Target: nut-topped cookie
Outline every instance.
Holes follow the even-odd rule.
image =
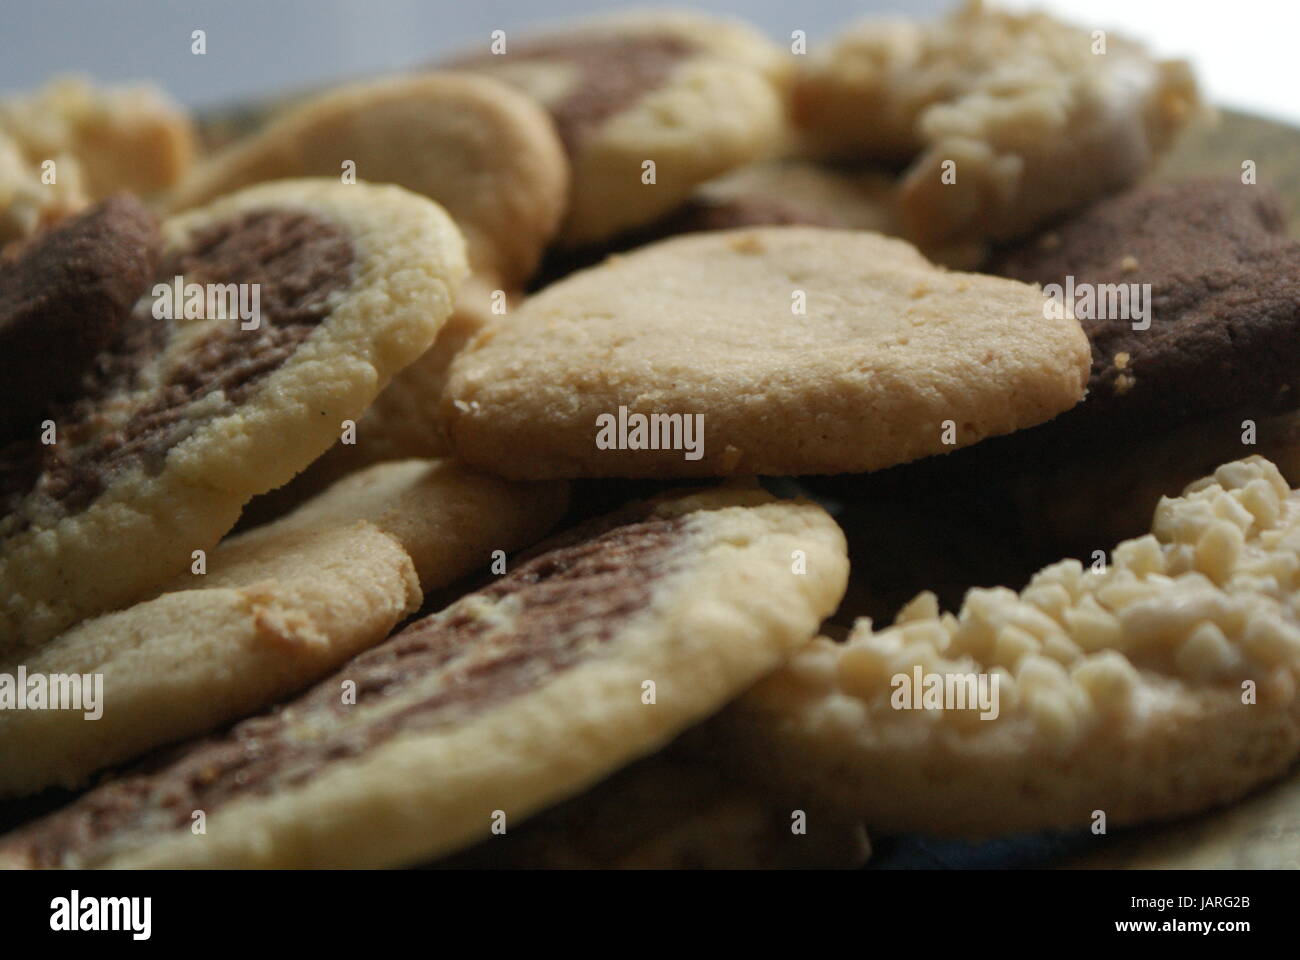
[[[977,835],[1169,819],[1225,803],[1285,772],[1300,754],[1300,634],[1294,594],[1300,575],[1300,499],[1270,462],[1257,457],[1224,465],[1177,498],[1161,500],[1149,535],[1116,545],[1109,564],[1097,570],[1070,559],[1045,568],[1022,590],[972,589],[957,615],[940,612],[933,593],[921,593],[886,630],[862,620],[845,644],[818,639],[701,732],[695,747],[785,790],[863,816],[869,828]]]
[[[788,72],[788,59],[759,33],[743,23],[687,11],[646,10],[595,17],[548,32],[517,37],[509,35],[490,51],[466,54],[447,62],[448,67],[486,72],[529,93],[549,109],[566,148],[572,172],[570,209],[560,237],[567,246],[592,243],[655,220],[686,200],[695,185],[776,148],[784,131],[782,93]]]
[[[193,551],[209,549],[232,527],[246,500],[291,478],[336,440],[345,420],[359,416],[392,374],[426,350],[447,315],[466,267],[462,240],[448,216],[431,202],[395,187],[350,186],[320,181],[285,181],[240,192],[203,209],[164,221],[160,267],[112,342],[97,355],[74,400],[54,404],[6,447],[0,469],[0,650],[39,643],[81,619],[134,602],[188,566]]]
[[[909,238],[923,245],[1020,237],[1051,218],[1139,180],[1195,114],[1200,100],[1187,63],[1154,60],[1140,45],[1110,33],[1076,28],[1041,12],[1015,13],[971,0],[937,22],[866,20],[847,29],[827,51],[814,53],[796,79],[792,111],[807,148],[815,153],[910,163],[901,185],[901,209]]]
[[[92,790],[62,810],[0,839],[0,867],[354,867],[414,864],[466,846],[587,788],[712,713],[804,643],[839,599],[847,572],[842,535],[827,514],[812,503],[777,500],[758,490],[723,489],[632,506],[544,544],[503,576],[433,616],[417,621],[298,697],[213,738],[184,745]],[[206,815],[203,835],[190,830],[197,809]]]

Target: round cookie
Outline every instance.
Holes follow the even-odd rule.
[[[443,869],[845,869],[861,867],[870,856],[870,844],[860,822],[817,811],[803,811],[802,831],[796,831],[795,808],[748,784],[737,782],[716,770],[660,753],[635,763],[583,794],[539,814],[517,829],[511,829],[432,866]]]
[[[1102,201],[1035,238],[1000,254],[989,271],[1026,282],[1055,285],[1063,301],[1074,292],[1073,309],[1093,345],[1088,399],[1051,426],[1066,445],[1077,446],[1080,436],[1109,438],[1161,433],[1187,422],[1245,408],[1276,412],[1300,405],[1300,242],[1287,235],[1281,204],[1269,189],[1224,178],[1144,185]]]
[[[572,176],[570,208],[560,236],[565,245],[591,244],[654,221],[684,202],[698,184],[775,149],[784,133],[782,94],[788,72],[788,60],[765,38],[746,24],[687,11],[647,10],[593,17],[550,32],[517,39],[506,36],[504,50],[463,56],[448,63],[453,68],[486,72],[528,93],[549,109],[568,154]],[[653,182],[646,182],[646,161],[654,162]]]
[[[49,408],[52,431],[37,424],[0,461],[0,651],[42,642],[81,619],[138,601],[190,564],[192,550],[211,548],[234,523],[248,498],[285,482],[330,446],[345,419],[357,418],[393,374],[427,349],[450,310],[453,293],[466,269],[462,242],[451,220],[434,204],[399,188],[287,180],[250,189],[163,223],[162,290],[175,291],[175,277],[229,306],[232,289],[248,307],[257,293],[258,315],[185,319],[185,306],[207,307],[185,292],[178,300],[147,289],[110,347],[100,353],[77,401]]]
[[[1254,457],[1222,466],[1179,498],[1162,500],[1150,535],[1120,544],[1101,573],[1070,560],[1046,567],[1019,594],[1005,588],[971,590],[958,616],[940,614],[933,594],[923,593],[884,631],[862,620],[845,644],[820,639],[701,731],[694,748],[798,796],[861,816],[871,829],[983,835],[1092,825],[1103,812],[1108,826],[1178,817],[1235,799],[1287,770],[1300,754],[1300,629],[1293,597],[1300,579],[1300,499],[1270,462]],[[953,690],[949,700],[923,698],[923,690]],[[996,693],[974,707],[980,682]]]
[[[786,158],[750,164],[701,185],[681,207],[650,224],[599,243],[574,248],[552,247],[531,287],[539,290],[575,271],[598,263],[606,257],[680,234],[754,226],[800,225],[874,231],[890,236],[902,236],[903,229],[898,210],[898,185],[894,178],[878,168],[857,164],[843,165],[796,158]],[[922,252],[934,263],[957,269],[976,269],[988,255],[987,244],[967,243],[924,248]]]
[[[437,201],[452,217],[466,238],[471,269],[513,289],[529,277],[565,211],[568,170],[563,150],[545,113],[530,99],[494,79],[470,74],[444,72],[392,78],[350,85],[292,107],[255,134],[218,153],[178,188],[172,206],[182,210],[261,181],[303,176],[342,177],[351,161],[356,181],[396,184]]]
[[[174,204],[184,207],[256,181],[303,175],[339,175],[349,160],[358,179],[394,183],[425,195],[444,206],[466,237],[472,277],[462,288],[453,313],[432,349],[397,375],[356,424],[355,444],[338,444],[279,499],[292,503],[352,470],[387,458],[443,456],[447,448],[432,416],[449,361],[489,314],[497,291],[512,292],[529,279],[565,214],[569,165],[549,117],[531,98],[492,78],[465,73],[441,72],[355,84],[293,105],[256,134],[226,149],[197,171],[179,191]]]
[[[1019,237],[1053,217],[1141,179],[1198,109],[1198,93],[1188,65],[1180,61],[1154,61],[1141,46],[1109,33],[1100,42],[1093,32],[1068,25],[1040,12],[1014,13],[970,1],[932,25],[906,20],[868,20],[847,28],[828,50],[810,57],[794,83],[792,116],[808,150],[817,154],[911,163],[901,183],[901,209],[908,237],[923,245]]]
[[[77,675],[102,677],[100,716],[86,723],[81,712],[61,710],[0,710],[0,796],[27,794],[51,785],[76,787],[95,771],[133,758],[152,748],[213,730],[264,708],[334,669],[354,654],[382,640],[401,619],[418,609],[425,594],[489,566],[494,550],[509,552],[532,543],[559,519],[566,502],[564,483],[520,485],[477,474],[453,462],[411,460],[378,465],[341,481],[281,520],[225,540],[205,557],[201,573],[187,572],[165,586],[160,596],[118,612],[88,620],[17,661],[0,657],[0,674],[14,676],[21,665],[29,676]]]
[[[456,456],[490,471],[517,478],[600,476],[636,477],[859,472],[927,456],[1044,421],[1079,401],[1089,361],[1087,341],[1073,319],[1045,319],[1041,293],[1032,286],[937,269],[907,243],[870,233],[799,227],[774,227],[691,235],[646,247],[560,281],[494,322],[456,358],[439,411]]]
[[[491,584],[398,633],[273,712],[242,722],[224,734],[181,747],[89,792],[62,810],[0,838],[0,867],[370,867],[424,862],[491,836],[493,824],[520,825],[533,813],[575,795],[617,769],[657,749],[730,699],[806,642],[840,597],[848,567],[842,537],[832,520],[814,504],[776,500],[758,490],[723,489],[634,506],[548,543]],[[190,828],[195,809],[206,814],[206,834],[196,836]],[[792,566],[793,552],[803,551],[802,573]]]

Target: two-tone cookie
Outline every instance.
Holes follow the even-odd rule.
[[[863,620],[845,643],[818,640],[703,730],[696,748],[765,782],[864,818],[870,829],[982,835],[1068,827],[1104,830],[1113,825],[1173,818],[1231,801],[1289,769],[1300,753],[1300,624],[1294,599],[1300,580],[1300,499],[1269,461],[1256,457],[1224,465],[1178,498],[1161,501],[1151,535],[1117,545],[1104,568],[1066,561],[1045,568],[1019,593],[1003,588],[971,590],[959,614],[941,613],[932,593],[920,594],[887,630]]]
[[[432,198],[446,209],[466,238],[472,277],[462,288],[454,312],[432,349],[395,378],[358,421],[353,435],[335,447],[281,498],[296,500],[354,469],[389,458],[441,456],[447,449],[432,415],[451,358],[494,311],[504,310],[532,275],[567,207],[568,163],[547,112],[527,96],[492,78],[464,73],[440,72],[354,84],[289,106],[256,133],[227,147],[195,172],[179,190],[174,204],[183,208],[258,181],[305,175],[333,176],[395,184]]]
[[[448,62],[449,67],[483,72],[512,84],[547,107],[563,140],[571,167],[570,207],[560,237],[566,245],[590,244],[653,221],[684,202],[698,184],[776,149],[784,133],[783,93],[789,60],[760,33],[743,23],[687,11],[647,10],[593,17],[549,32],[520,37],[494,37],[489,51],[469,53]]]
[[[1034,286],[937,268],[905,242],[867,232],[799,227],[771,227],[683,236],[639,249],[552,285],[488,327],[455,359],[439,411],[457,457],[508,477],[773,475],[860,472],[943,452],[1047,420],[1080,400],[1090,357],[1086,338],[1072,317],[1044,317],[1042,296]]]
[[[530,815],[576,794],[665,743],[713,712],[806,643],[839,599],[848,567],[841,533],[826,513],[808,502],[778,501],[756,489],[722,489],[640,504],[557,538],[496,580],[351,661],[296,699],[210,739],[189,743],[97,787],[59,811],[0,838],[0,865],[14,867],[296,867],[401,865],[425,862],[522,824]]]
[[[796,78],[791,112],[808,150],[820,154],[909,163],[901,184],[901,208],[909,238],[924,245],[1022,236],[1051,218],[1132,183],[1144,175],[1197,110],[1198,94],[1189,67],[1181,61],[1156,61],[1141,46],[1111,33],[1076,28],[1040,12],[1011,13],[971,0],[940,21],[868,20],[847,28],[825,52],[815,52]]]
[[[356,653],[379,642],[432,591],[480,570],[540,537],[558,520],[566,503],[564,483],[513,484],[476,473],[450,461],[411,460],[381,464],[344,479],[282,519],[228,539],[192,563],[191,569],[166,585],[158,597],[85,622],[25,656],[0,657],[0,675],[36,677],[93,677],[99,697],[93,721],[77,710],[0,710],[0,796],[29,793],[51,785],[77,787],[94,771],[131,759],[154,747],[207,732],[254,713],[323,676]]]
[[[0,464],[0,651],[38,644],[82,619],[138,601],[189,566],[193,550],[209,550],[234,524],[245,501],[288,480],[335,442],[345,420],[358,418],[392,375],[427,349],[450,311],[455,290],[465,272],[464,245],[449,217],[434,203],[398,188],[302,180],[252,188],[163,223],[159,266],[110,344],[97,354],[73,401],[54,403],[22,427]],[[52,298],[55,303],[82,296],[75,284]],[[38,275],[49,267],[30,262],[23,269]],[[10,270],[0,284],[15,282]]]
[[[0,446],[30,431],[50,404],[74,399],[95,358],[122,331],[142,290],[153,280],[162,243],[158,220],[136,199],[125,193],[105,201],[0,254],[0,384],[4,385],[5,403],[0,415]]]

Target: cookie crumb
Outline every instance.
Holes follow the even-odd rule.
[[[752,233],[745,233],[732,238],[730,245],[733,250],[740,253],[757,254],[764,252],[764,246],[758,236]]]
[[[1131,358],[1129,353],[1125,352],[1119,352],[1114,355],[1113,360],[1114,364],[1118,369],[1122,370],[1126,369]]]
[[[1114,393],[1117,395],[1124,395],[1132,389],[1136,382],[1136,378],[1128,373],[1122,373],[1116,378],[1114,386]]]
[[[1125,255],[1120,262],[1120,268],[1122,272],[1129,273],[1135,272],[1138,268],[1138,261],[1131,255]]]

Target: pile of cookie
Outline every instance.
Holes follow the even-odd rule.
[[[674,9],[617,14],[517,37],[510,30],[441,63],[278,103],[239,126],[195,123],[159,93],[62,82],[0,108],[0,799],[2,867],[668,866],[860,866],[871,831],[979,837],[1162,821],[1230,802],[1287,771],[1300,751],[1300,421],[1300,254],[1275,196],[1234,168],[1218,180],[1155,184],[1146,178],[1182,131],[1208,118],[1189,69],[1104,32],[969,2],[939,21],[862,21],[829,40],[776,44],[746,24]]]

